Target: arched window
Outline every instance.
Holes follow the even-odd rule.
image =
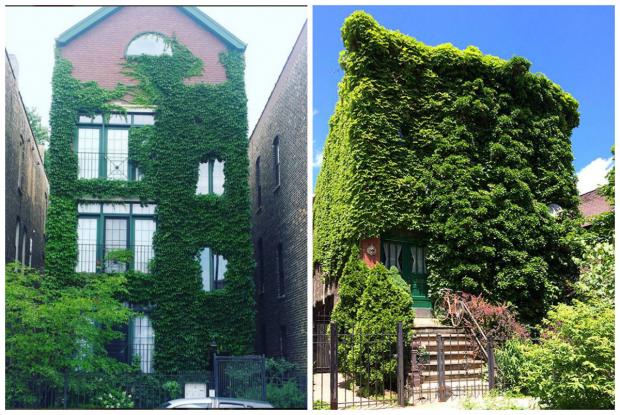
[[[224,277],[227,269],[227,261],[223,256],[213,252],[214,251],[207,247],[200,250],[199,257],[201,268],[202,285],[204,291],[213,291],[224,287],[225,281]]]
[[[129,44],[126,51],[126,56],[132,56],[149,55],[154,56],[167,55],[171,55],[172,53],[170,46],[166,41],[163,35],[155,33],[145,33],[134,38]]]

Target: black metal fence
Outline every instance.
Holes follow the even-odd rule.
[[[156,373],[122,373],[113,375],[102,373],[92,373],[68,371],[58,379],[40,378],[31,379],[21,387],[9,384],[11,379],[7,377],[6,390],[7,394],[6,403],[7,409],[151,409],[158,408],[167,401],[184,397],[186,384],[200,384],[205,385],[206,391],[213,387],[212,372],[186,372],[170,374]]]
[[[444,327],[417,327],[412,335],[404,333],[400,323],[392,332],[380,333],[359,333],[339,331],[334,323],[326,330],[324,321],[314,326],[313,399],[315,407],[332,409],[382,407],[413,405],[429,402],[483,395],[495,386],[496,369],[488,370],[494,366],[492,341],[488,343],[489,364],[484,360],[476,343],[464,332],[457,329]]]
[[[221,396],[266,401],[266,387],[265,360],[264,356],[215,356],[214,363],[215,392],[216,396]]]

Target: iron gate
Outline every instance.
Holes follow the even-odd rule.
[[[217,397],[224,397],[266,401],[266,386],[265,357],[256,355],[238,356],[222,356],[214,355],[214,375],[215,393]]]

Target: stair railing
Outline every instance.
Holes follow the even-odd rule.
[[[488,345],[489,341],[484,331],[462,297],[462,291],[457,291],[454,296],[460,308],[465,311],[467,316],[472,324],[466,324],[461,317],[461,324],[465,329],[469,330],[472,336],[475,340],[484,357],[484,360],[489,364],[489,355],[485,346]],[[493,358],[493,364],[498,373],[501,374],[501,370]],[[484,341],[484,343],[480,341],[481,337]]]

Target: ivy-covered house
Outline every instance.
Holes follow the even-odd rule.
[[[214,343],[220,353],[243,354],[252,351],[255,332],[253,270],[248,183],[247,120],[244,81],[244,43],[196,7],[103,7],[60,35],[56,42],[49,156],[50,203],[47,226],[46,281],[57,289],[78,284],[95,273],[126,273],[129,291],[124,301],[141,314],[122,329],[127,336],[109,345],[109,353],[128,363],[139,357],[143,372],[207,369]]]
[[[339,100],[332,116],[314,199],[314,258],[323,292],[315,281],[315,313],[328,314],[333,304],[334,286],[341,278],[348,262],[362,260],[370,267],[378,263],[396,267],[409,285],[418,316],[428,316],[436,293],[443,287],[484,295],[488,300],[513,303],[523,321],[537,322],[549,307],[567,294],[569,283],[577,274],[571,236],[575,231],[579,203],[570,137],[579,120],[576,100],[543,75],[529,72],[530,62],[517,56],[508,61],[484,54],[472,45],[462,51],[449,44],[431,47],[401,33],[384,28],[365,12],[356,12],[346,19],[341,31],[344,48],[339,60],[345,74],[339,85]]]

